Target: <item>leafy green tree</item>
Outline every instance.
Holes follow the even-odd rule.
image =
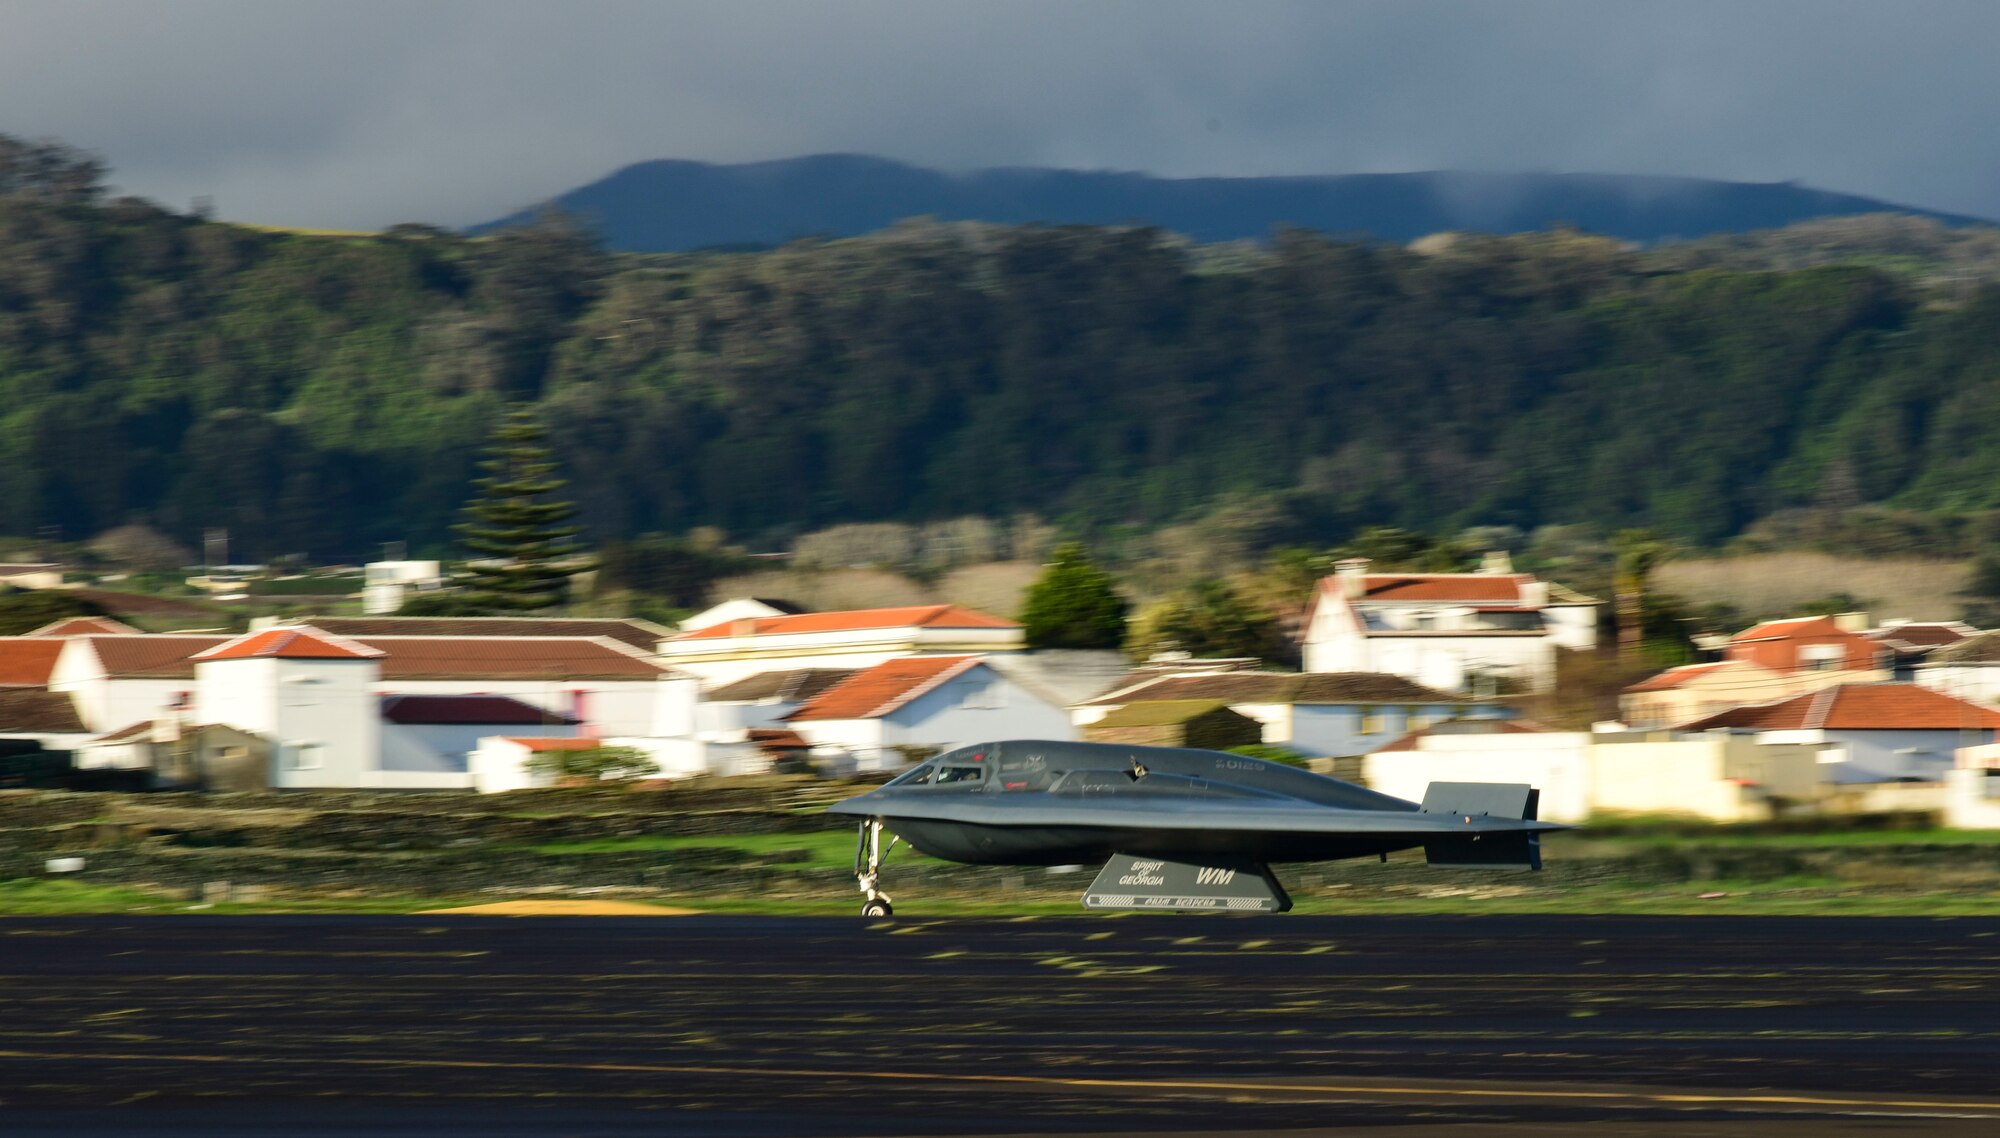
[[[1620,655],[1630,658],[1639,652],[1645,640],[1645,600],[1651,574],[1657,566],[1671,556],[1673,548],[1649,531],[1630,528],[1617,534],[1612,539],[1615,556],[1614,584],[1616,592],[1614,607],[1618,626],[1618,644]]]
[[[588,749],[538,751],[523,764],[530,773],[561,783],[588,781],[630,781],[656,776],[660,771],[658,764],[644,751],[636,747],[607,745]]]
[[[1267,657],[1275,630],[1271,617],[1254,609],[1226,581],[1211,578],[1198,581],[1150,612],[1128,650],[1141,657],[1159,651],[1181,651],[1197,658]]]
[[[575,537],[580,529],[565,523],[577,514],[574,505],[550,497],[565,486],[551,450],[542,443],[547,435],[531,408],[518,406],[508,411],[496,428],[481,467],[486,475],[475,481],[478,493],[465,507],[472,520],[457,526],[462,546],[481,558],[469,564],[473,574],[467,593],[477,604],[500,611],[533,611],[562,605],[568,598],[570,577],[591,567]]]
[[[1129,604],[1117,591],[1111,577],[1091,563],[1082,544],[1069,542],[1058,547],[1041,576],[1027,591],[1021,618],[1029,648],[1116,649],[1124,643]]]
[[[0,636],[16,636],[58,620],[73,617],[105,615],[105,609],[93,601],[59,590],[30,590],[0,594]]]

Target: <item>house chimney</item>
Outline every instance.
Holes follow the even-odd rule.
[[[1870,614],[1866,611],[1857,611],[1840,613],[1833,616],[1834,623],[1840,630],[1851,633],[1859,633],[1867,631],[1870,627]]]
[[[1342,586],[1345,596],[1350,599],[1359,599],[1366,593],[1365,578],[1371,562],[1369,558],[1350,558],[1335,562],[1335,576]]]
[[[1480,570],[1481,574],[1498,575],[1504,575],[1514,573],[1510,554],[1504,549],[1484,552]]]

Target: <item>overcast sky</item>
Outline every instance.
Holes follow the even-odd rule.
[[[59,137],[102,154],[118,187],[180,209],[205,194],[226,219],[311,226],[372,228],[407,220],[459,225],[492,218],[645,159],[753,160],[832,151],[865,152],[946,168],[1026,164],[1214,175],[1467,169],[1633,172],[1805,183],[2000,218],[2000,3],[1995,0],[1634,0],[1204,0],[720,0],[701,4],[648,0],[0,0],[0,133]]]

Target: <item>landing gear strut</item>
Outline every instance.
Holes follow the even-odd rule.
[[[892,834],[887,846],[882,845],[883,823],[878,819],[868,819],[860,823],[855,861],[855,873],[865,899],[860,914],[865,917],[885,917],[893,915],[890,899],[878,890],[881,862],[901,839]]]

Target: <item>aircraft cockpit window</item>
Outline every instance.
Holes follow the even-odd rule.
[[[900,774],[885,785],[892,786],[909,786],[930,784],[938,770],[935,766],[925,764]]]
[[[953,783],[976,783],[982,780],[984,771],[981,767],[954,767],[940,767],[933,782],[938,785]]]

